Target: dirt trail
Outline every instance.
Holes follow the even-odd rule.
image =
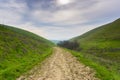
[[[41,67],[36,67],[32,70],[30,71],[29,75],[25,76],[23,76],[16,80],[100,80],[94,77],[95,73],[93,70],[79,62],[80,61],[77,61],[75,57],[73,57],[70,53],[65,51],[60,48],[58,48],[56,47],[53,54],[48,58],[44,61]]]

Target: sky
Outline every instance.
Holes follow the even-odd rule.
[[[88,31],[105,24],[108,23],[109,23],[119,18],[120,18],[120,0],[0,0],[0,24],[4,24],[14,26],[18,28],[24,29],[30,31],[47,39],[52,40],[65,40],[70,39],[77,36],[81,35]]]

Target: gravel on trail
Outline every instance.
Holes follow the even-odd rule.
[[[29,74],[22,76],[16,80],[101,80],[95,77],[95,71],[87,66],[86,66],[78,61],[72,54],[58,47],[55,47],[54,50],[53,54],[42,63],[41,66],[37,66],[32,69],[29,73]]]

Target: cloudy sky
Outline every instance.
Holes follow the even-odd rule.
[[[62,40],[69,39],[76,36],[80,35],[90,30],[99,26],[110,22],[116,20],[114,19],[120,18],[120,0],[0,0],[0,24],[12,25],[13,26],[27,30],[28,30],[37,34],[48,39],[57,40]]]

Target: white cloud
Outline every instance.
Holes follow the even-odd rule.
[[[10,0],[7,2],[0,3],[0,23],[5,24],[12,25],[16,24],[21,23],[24,16],[23,16],[25,12],[26,14],[27,8],[27,7],[25,3],[19,3],[15,0]]]
[[[19,27],[17,23],[16,27],[17,25],[19,29],[20,28],[34,33],[40,36],[45,37],[46,35],[46,34],[42,28],[40,27],[42,26],[37,26],[37,27],[32,24],[34,23],[31,22],[30,22],[23,24],[19,24]]]
[[[35,3],[36,0],[27,0],[23,1],[13,0],[5,0],[0,1],[0,23],[4,24],[11,25],[27,30],[28,30],[35,33],[48,39],[68,39],[78,35],[80,35],[98,26],[112,21],[120,17],[120,9],[119,11],[120,4],[120,0],[74,0],[68,5],[59,5],[54,2],[56,0],[54,0],[48,5],[50,1],[46,2],[44,1]],[[35,7],[30,7],[30,5],[33,6]]]
[[[17,20],[18,22],[21,18],[22,17],[18,15],[20,14],[15,14],[15,13],[9,10],[5,11],[7,10],[0,10],[0,23],[5,24],[12,24],[17,23]]]
[[[51,26],[41,27],[40,30],[44,31],[44,34],[47,34],[43,36],[47,38],[47,39],[54,40],[65,40],[73,38],[73,37],[81,35],[86,32],[95,28],[97,28],[95,27],[101,24],[96,24],[94,25],[88,25],[82,26],[68,27],[59,27],[53,26],[49,27]]]
[[[118,11],[118,6],[120,5],[120,1],[116,0],[110,0],[112,1],[106,0],[107,1],[99,0],[95,1],[97,0],[84,1],[82,0],[78,2],[75,2],[75,4],[72,4],[66,7],[66,6],[61,8],[58,10],[52,12],[48,10],[42,10],[38,9],[34,11],[33,11],[31,16],[33,16],[33,18],[39,21],[46,22],[44,23],[49,23],[59,25],[67,25],[82,24],[88,23],[96,20],[100,20],[104,19],[108,18],[106,19],[112,19],[109,17],[113,16],[112,18],[116,16],[118,17],[119,15],[120,11]],[[118,15],[114,15],[114,14],[118,14]]]
[[[78,12],[74,10],[75,11],[71,10],[62,10],[54,12],[53,13],[48,11],[35,10],[35,12],[34,10],[31,16],[33,16],[34,20],[36,18],[38,20],[50,23],[60,23],[66,21],[68,21],[74,18],[75,17],[77,17],[75,16],[79,13]]]

